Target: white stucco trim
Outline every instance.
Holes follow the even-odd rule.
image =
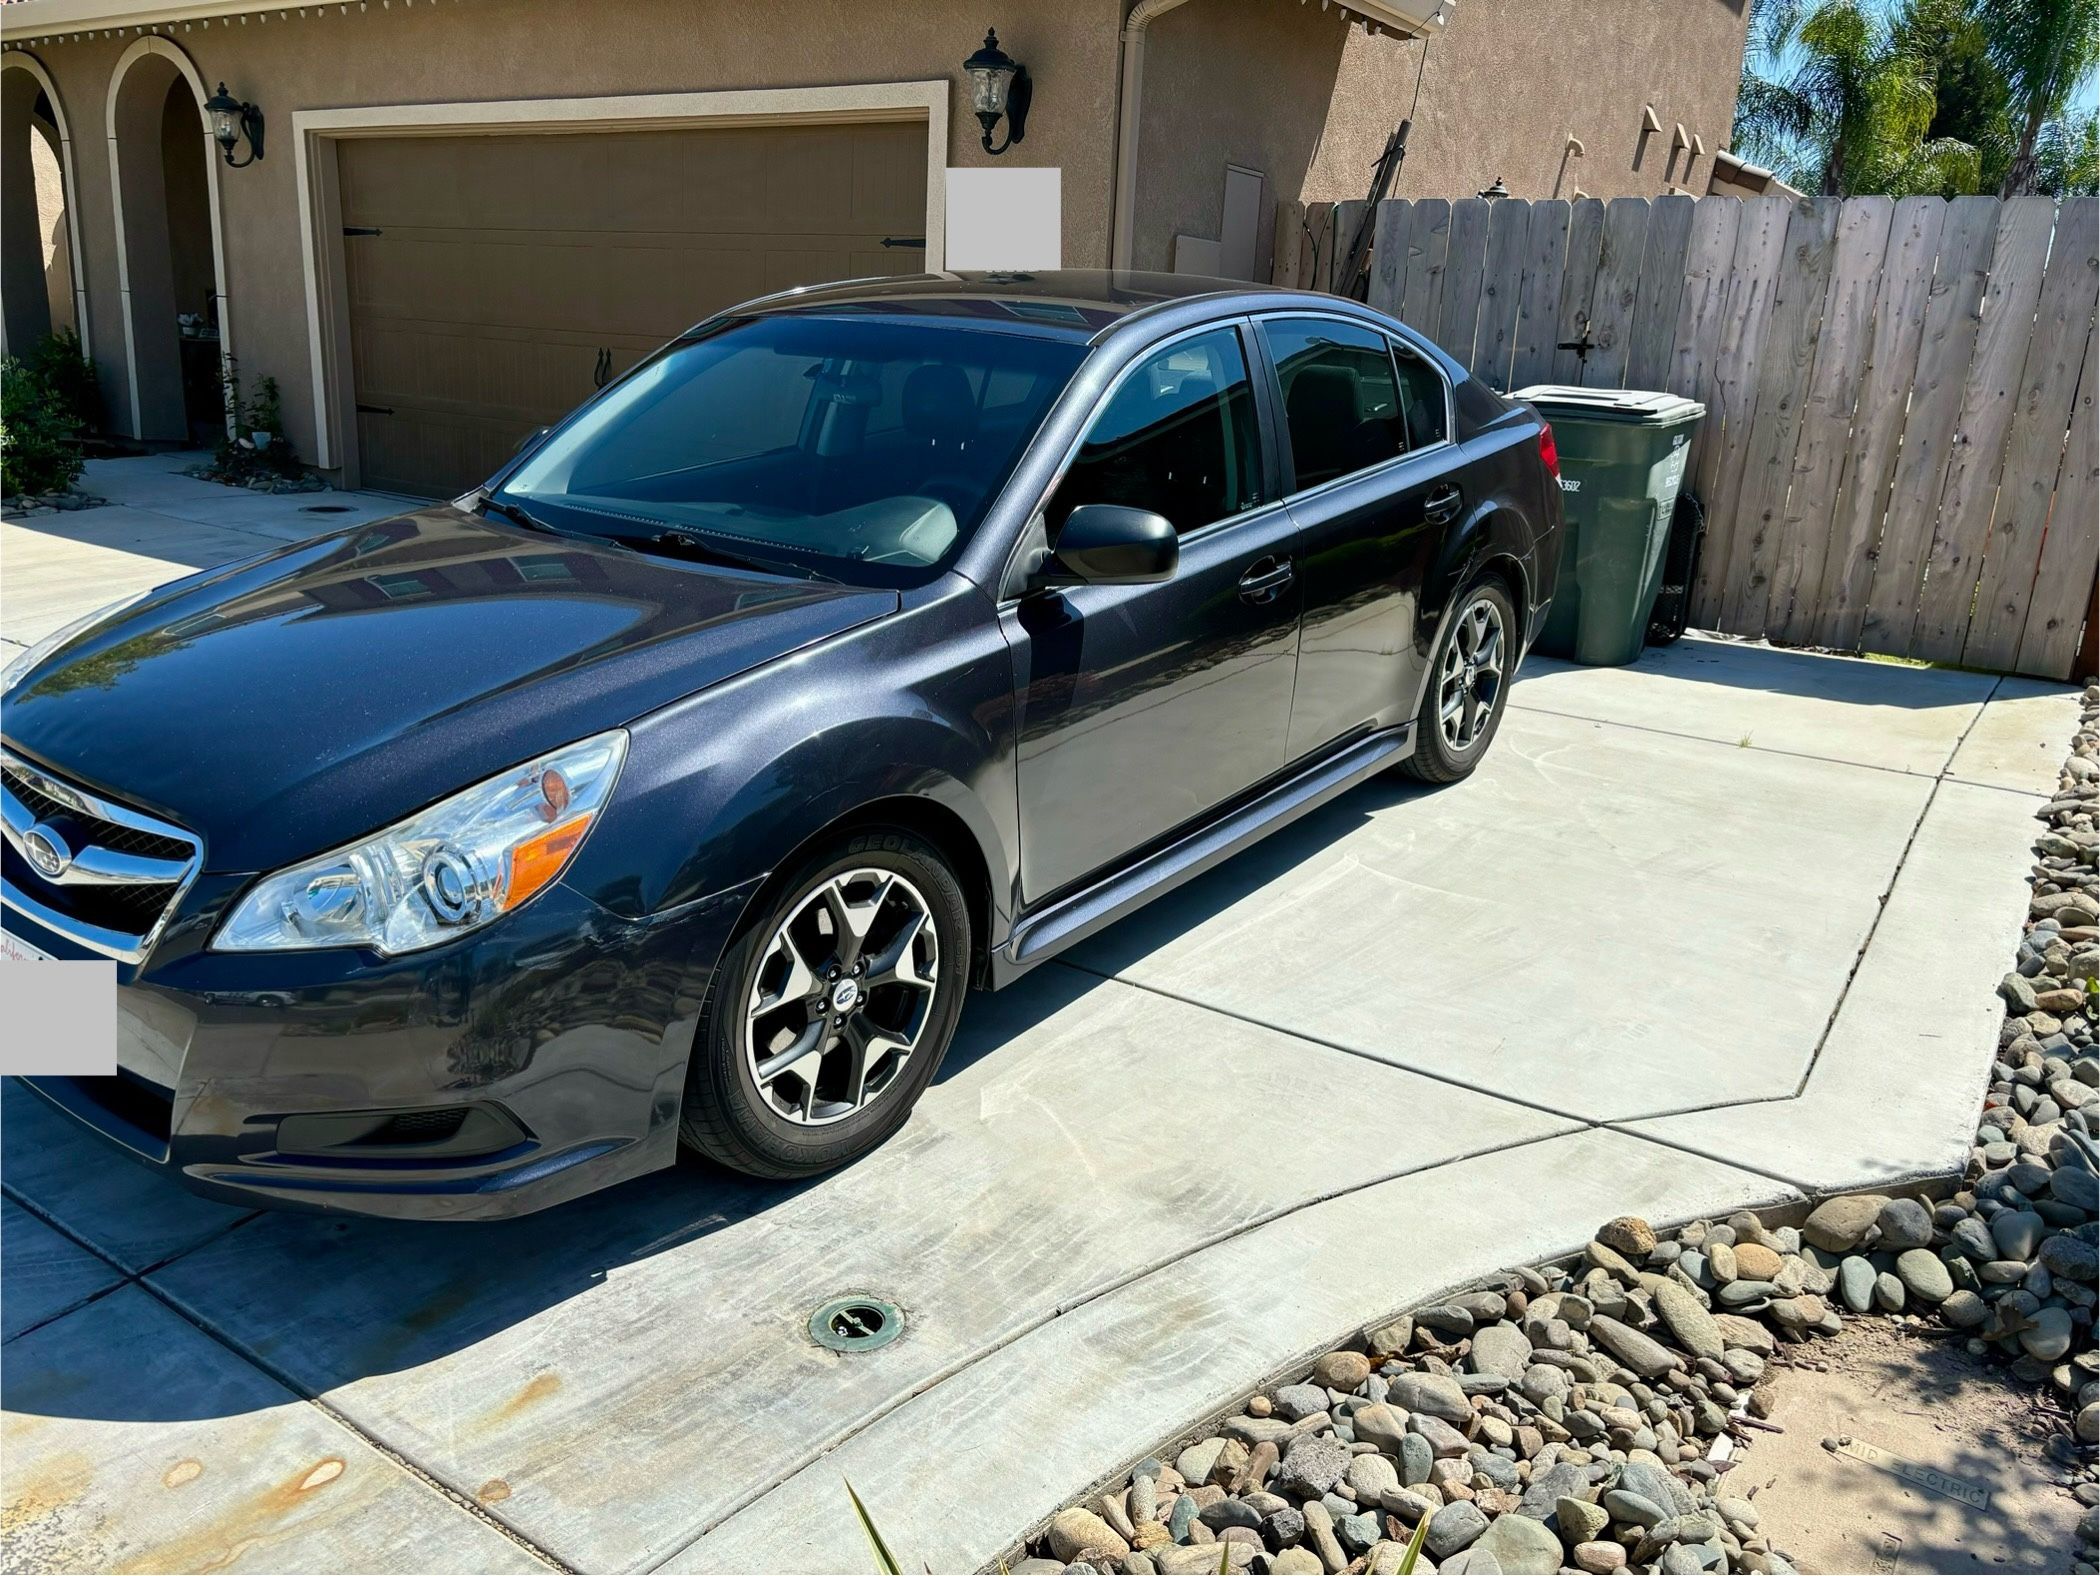
[[[342,268],[340,224],[328,234],[319,158],[334,159],[326,143],[361,136],[495,135],[525,131],[595,131],[833,122],[922,121],[926,122],[926,253],[929,263],[945,255],[945,196],[950,82],[939,80],[806,87],[295,110],[292,121],[314,404],[316,464],[328,468],[342,463],[341,412],[329,389],[340,386],[324,315],[324,271],[339,280]]]
[[[10,48],[0,52],[0,70],[19,69],[33,77],[50,103],[60,145],[60,161],[77,332],[82,352],[92,358],[93,344],[89,320],[85,254],[82,246],[79,217],[78,189],[69,123],[58,89],[41,61],[26,51]]]
[[[233,340],[227,280],[220,186],[220,151],[204,106],[210,91],[186,53],[175,43],[157,35],[142,36],[126,49],[111,73],[105,108],[110,188],[114,226],[131,436],[141,437],[142,411],[138,386],[136,336],[132,310],[129,247],[125,226],[120,142],[117,125],[119,95],[129,71],[142,60],[155,56],[169,60],[190,86],[197,106],[205,162],[222,380],[233,359]],[[235,414],[229,409],[226,419],[231,432]]]

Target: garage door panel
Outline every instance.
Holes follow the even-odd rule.
[[[926,265],[923,249],[882,247],[884,238],[921,237],[925,227],[925,124],[873,123],[522,135],[349,139],[337,146],[345,227],[376,231],[344,240],[352,365],[362,479],[367,485],[442,496],[462,491],[500,465],[530,428],[557,419],[591,394],[601,363],[615,375],[685,328],[727,305],[774,290],[848,277],[915,272]]]

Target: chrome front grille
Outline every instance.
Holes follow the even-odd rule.
[[[0,749],[0,897],[5,906],[90,949],[121,961],[137,961],[145,955],[201,864],[201,842],[185,830],[72,785]]]

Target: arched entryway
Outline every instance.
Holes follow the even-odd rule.
[[[81,271],[70,129],[56,88],[40,61],[22,51],[0,52],[0,275],[6,283],[0,297],[0,345],[19,355],[57,328],[73,329],[85,348],[89,341],[85,286]]]
[[[208,91],[186,54],[164,37],[142,37],[120,58],[111,81],[107,113],[131,435],[146,440],[208,441],[220,423],[218,396],[221,367],[230,350],[219,206],[217,149],[204,106]]]

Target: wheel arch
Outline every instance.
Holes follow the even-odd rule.
[[[1517,639],[1522,640],[1530,625],[1533,576],[1530,564],[1531,531],[1525,516],[1505,502],[1489,500],[1448,536],[1425,588],[1426,638],[1422,646],[1423,679],[1408,714],[1418,710],[1433,674],[1430,668],[1462,591],[1486,574],[1503,581],[1518,620]]]
[[[891,792],[868,797],[834,813],[783,854],[765,880],[754,889],[730,934],[732,941],[743,934],[755,917],[781,889],[788,876],[813,850],[834,839],[877,827],[892,827],[921,837],[946,856],[963,891],[971,922],[971,979],[982,982],[989,957],[994,905],[991,867],[975,831],[960,813],[944,801],[922,794]]]

